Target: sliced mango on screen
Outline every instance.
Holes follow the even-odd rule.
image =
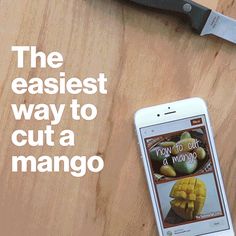
[[[170,193],[170,197],[174,199],[170,202],[172,210],[179,216],[184,219],[188,220],[192,220],[195,219],[196,215],[200,214],[204,206],[207,192],[205,183],[201,180],[197,178],[191,177],[190,178],[186,178],[181,180],[178,180],[174,185]]]

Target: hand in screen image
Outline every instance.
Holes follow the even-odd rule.
[[[207,138],[204,127],[187,131],[179,132],[174,134],[164,135],[157,137],[148,139],[147,142],[149,154],[151,160],[155,178],[157,180],[164,179],[168,179],[175,178],[197,173],[207,172],[212,170],[209,151],[208,146]]]

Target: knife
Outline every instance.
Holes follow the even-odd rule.
[[[202,36],[211,34],[224,39],[233,43],[236,44],[236,20],[235,20],[220,13],[203,6],[190,0],[130,0],[139,4],[158,9],[171,11],[187,15],[191,23],[193,29]]]

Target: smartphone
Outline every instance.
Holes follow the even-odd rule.
[[[135,125],[139,144],[141,151],[141,157],[144,167],[159,234],[161,236],[193,236],[197,235],[222,236],[233,236],[234,232],[231,219],[217,155],[211,126],[206,104],[201,98],[191,98],[188,99],[142,109],[136,112],[135,117]]]

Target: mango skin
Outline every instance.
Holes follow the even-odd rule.
[[[205,152],[204,148],[200,147],[196,149],[193,151],[197,154],[197,158],[200,160],[204,160],[206,156],[206,150]]]
[[[198,163],[197,159],[193,159],[190,161],[186,159],[186,160],[179,162],[177,162],[173,163],[173,166],[175,170],[176,171],[181,174],[192,174],[197,168]],[[179,155],[181,155],[180,153]]]
[[[180,152],[188,152],[193,150],[190,148],[189,147],[190,143],[192,147],[196,142],[195,139],[191,138],[186,138],[184,139],[183,139],[177,142],[172,148],[172,153],[173,155],[177,155],[179,152],[178,147],[177,149],[178,145],[180,146],[181,144],[183,148],[184,149]]]
[[[176,173],[174,169],[171,165],[163,165],[162,167],[161,165],[160,172],[161,174],[168,177],[175,177],[176,175]]]
[[[188,132],[186,131],[182,133],[180,139],[183,140],[184,139],[191,138],[191,134]]]
[[[167,141],[168,142],[163,142],[159,144],[160,145],[154,148],[150,151],[150,156],[152,160],[161,162],[166,158],[170,157],[170,156],[172,149],[172,148],[175,144],[175,142]],[[169,149],[170,151],[169,153],[161,154],[161,152],[158,152],[158,148],[159,149],[163,149],[161,148]],[[158,153],[158,156],[157,154]]]
[[[173,147],[176,143],[172,141],[168,141],[160,143],[160,146],[165,148],[169,147]]]
[[[164,159],[169,157],[171,155],[162,155],[159,151],[157,156],[157,150],[161,148],[162,147],[157,146],[159,147],[157,147],[152,150],[151,149],[150,156],[152,160],[162,162]]]

